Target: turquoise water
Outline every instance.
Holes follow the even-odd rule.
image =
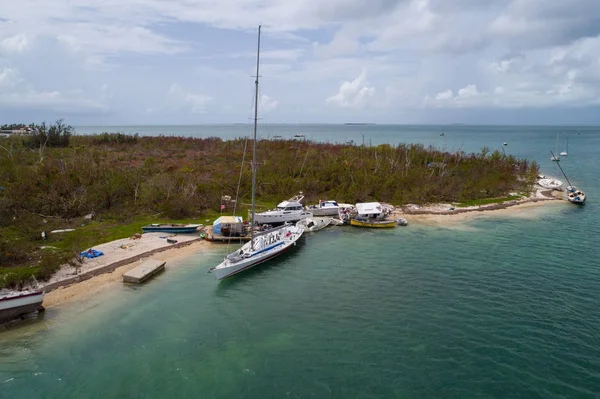
[[[588,204],[582,207],[561,203],[531,209],[512,217],[486,217],[441,228],[414,223],[387,232],[344,227],[332,228],[306,236],[294,252],[219,284],[207,270],[226,252],[226,246],[211,246],[208,251],[168,264],[168,270],[144,286],[132,288],[117,284],[91,300],[48,310],[43,318],[0,333],[0,398],[153,398],[176,397],[226,398],[438,398],[596,398],[600,389],[600,266],[597,257],[600,212],[597,207],[600,137],[591,129],[569,131],[569,157],[561,161],[570,178],[588,193]],[[556,134],[541,128],[523,128],[505,139],[492,128],[465,142],[465,147],[480,148],[497,139],[509,142],[507,149],[540,162],[543,173],[558,176],[547,148],[554,148]]]

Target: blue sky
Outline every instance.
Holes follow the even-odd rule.
[[[77,125],[244,123],[252,114],[254,64],[257,24],[263,24],[260,114],[265,122],[372,122],[383,123],[600,124],[600,3],[596,0],[341,0],[292,2],[276,0],[91,0],[15,1],[0,0],[0,122],[49,121],[60,118]]]

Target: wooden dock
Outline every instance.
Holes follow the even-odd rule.
[[[155,259],[151,259],[143,262],[143,263],[129,271],[123,274],[123,282],[128,283],[139,284],[147,280],[160,272],[164,271],[165,267],[166,261],[159,260]]]

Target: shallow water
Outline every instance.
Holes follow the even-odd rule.
[[[600,140],[590,132],[585,138],[569,140],[569,157],[561,162],[589,197],[587,205],[553,204],[520,212],[516,217],[488,217],[441,227],[412,223],[408,227],[382,231],[337,226],[306,236],[298,247],[284,257],[220,283],[206,271],[217,263],[227,249],[222,245],[167,266],[167,271],[143,286],[133,288],[116,285],[90,300],[48,310],[43,317],[0,333],[0,398],[202,397],[207,398],[260,398],[271,397],[322,398],[504,398],[508,397],[553,398],[597,397],[600,385],[600,266],[597,260],[599,226],[597,177]],[[533,137],[519,136],[522,147],[511,140],[513,150],[540,162],[544,173],[559,176],[546,155],[548,145],[531,146],[545,132],[535,131]],[[484,145],[497,133],[485,131],[471,147]]]

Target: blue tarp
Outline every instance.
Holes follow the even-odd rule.
[[[103,252],[92,249],[90,249],[90,250],[82,252],[79,254],[83,257],[89,258],[93,258],[98,257],[104,255],[104,253]]]

